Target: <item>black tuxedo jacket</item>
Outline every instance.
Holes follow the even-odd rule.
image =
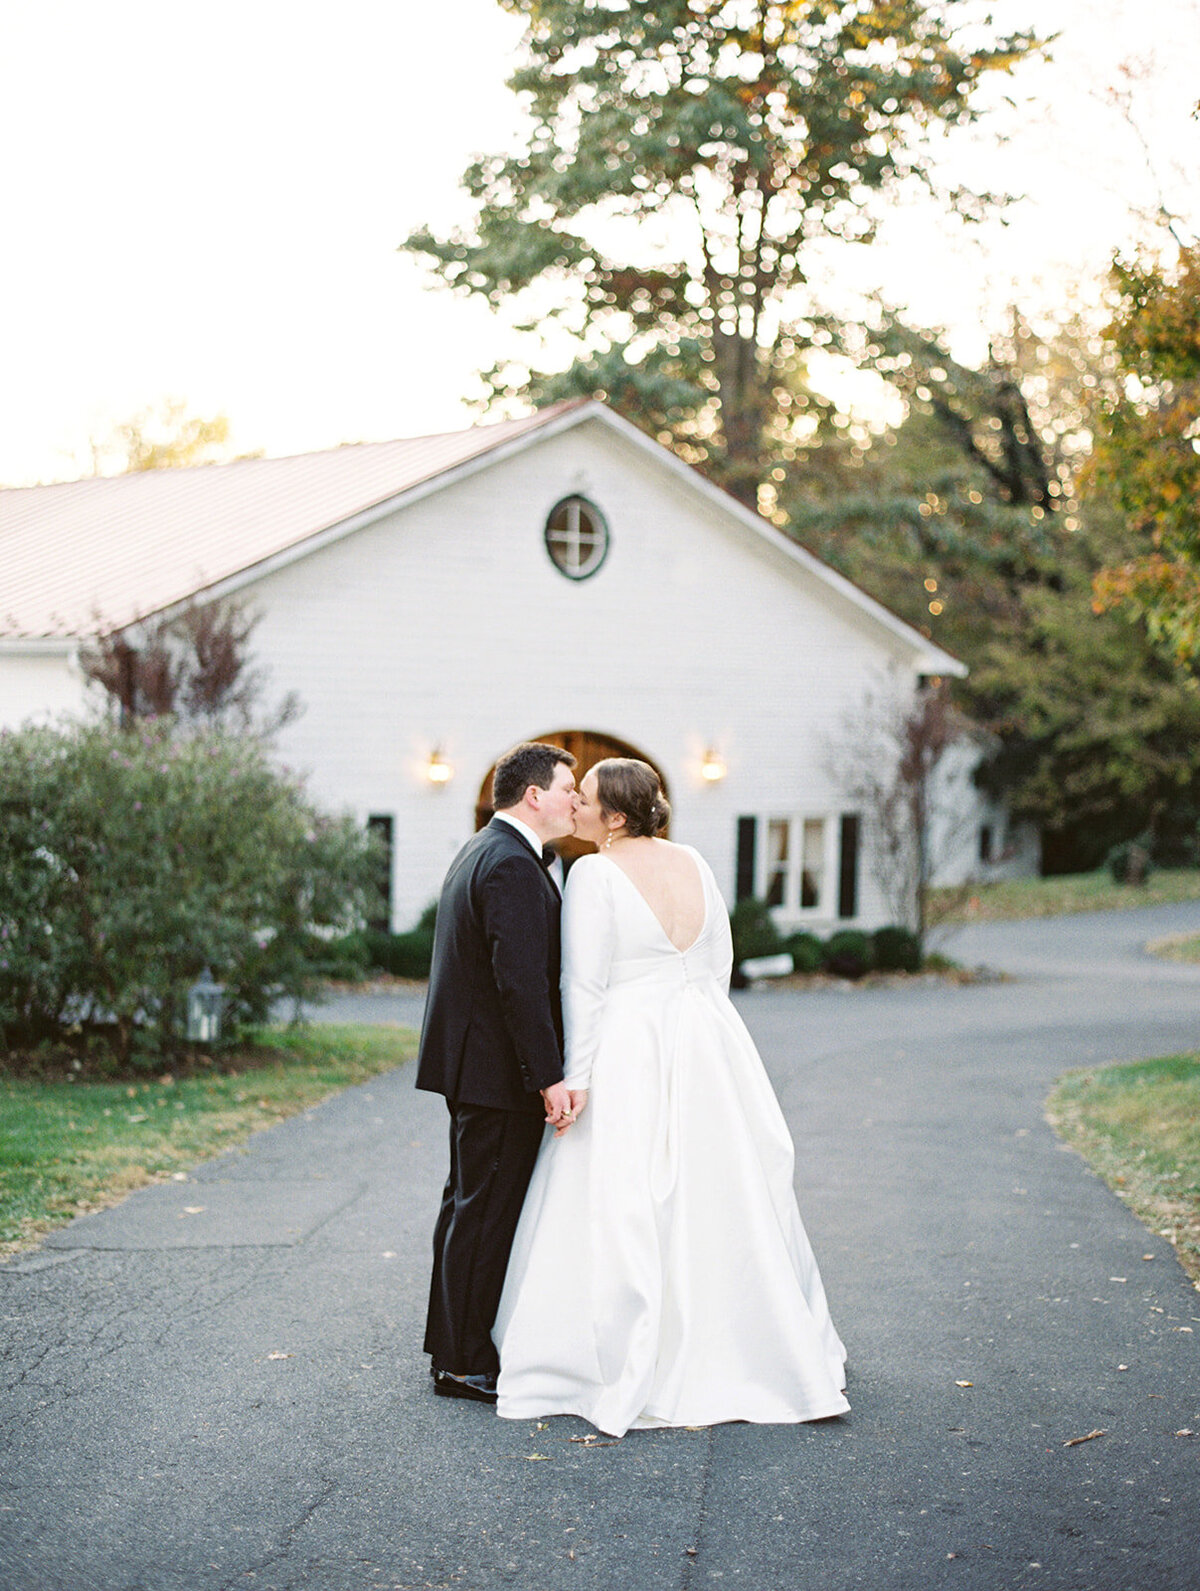
[[[441,1093],[453,1102],[511,1110],[542,1112],[539,1090],[563,1078],[563,1032],[559,990],[561,898],[530,844],[506,821],[495,818],[458,853],[446,876],[438,907],[429,988],[419,1054],[417,1088]]]

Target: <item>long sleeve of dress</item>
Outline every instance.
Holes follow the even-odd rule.
[[[578,859],[568,875],[563,904],[563,963],[561,983],[565,1037],[565,1083],[572,1089],[588,1089],[597,1048],[615,937],[614,911],[603,862],[597,856]]]

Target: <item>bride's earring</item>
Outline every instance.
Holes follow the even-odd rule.
[[[612,844],[615,830],[610,829],[608,832],[604,847],[606,851],[610,850]]]

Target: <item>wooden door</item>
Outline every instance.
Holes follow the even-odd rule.
[[[647,762],[658,774],[668,801],[670,794],[661,771],[653,760],[638,748],[615,737],[595,731],[581,730],[565,730],[536,735],[529,738],[567,750],[577,759],[574,771],[577,784],[597,762],[609,757],[628,757]],[[494,764],[483,780],[476,809],[476,828],[481,828],[490,820],[494,809],[490,806]],[[578,856],[592,852],[594,848],[589,844],[569,836],[552,843],[568,864]]]

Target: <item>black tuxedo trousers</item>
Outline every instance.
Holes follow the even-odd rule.
[[[512,825],[495,818],[458,853],[447,874],[438,908],[430,983],[418,1065],[417,1087],[444,1094],[450,1113],[450,1169],[434,1234],[434,1260],[425,1345],[436,1367],[458,1374],[484,1374],[498,1369],[491,1333],[515,1229],[544,1130],[544,1106],[540,1090],[562,1079],[562,1024],[559,988],[561,898],[530,844]]]
[[[515,1230],[544,1131],[543,1116],[447,1101],[450,1117],[450,1168],[433,1239],[434,1259],[424,1347],[436,1367],[462,1374],[497,1373],[500,1363],[491,1337]]]

